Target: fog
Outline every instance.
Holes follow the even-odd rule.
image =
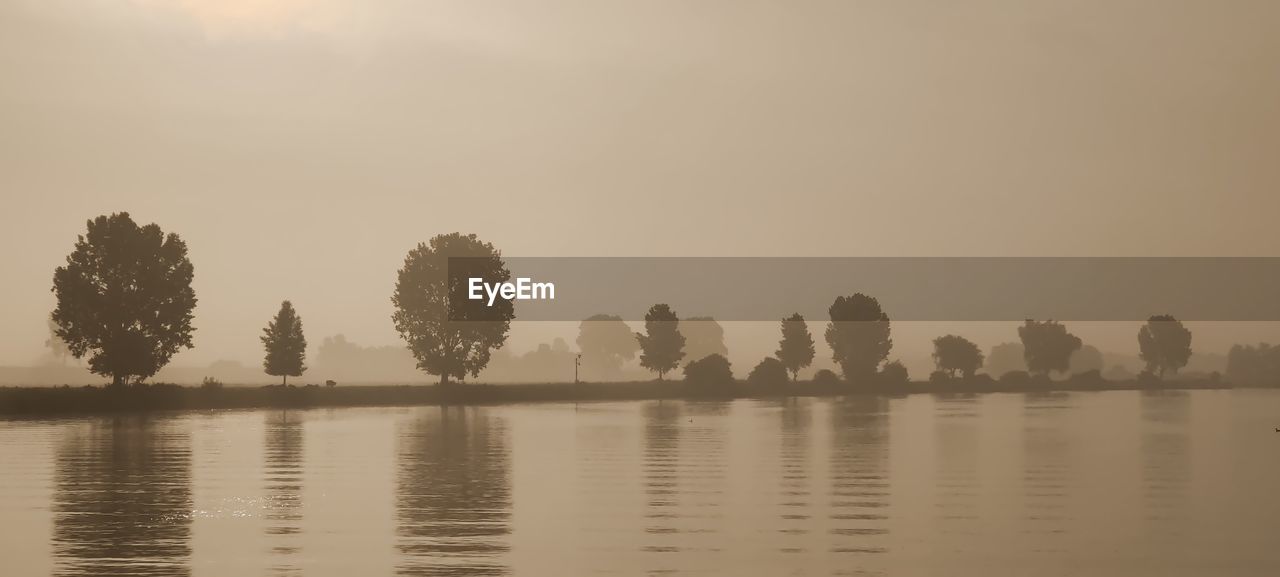
[[[284,298],[293,301],[304,320],[313,355],[324,338],[340,334],[363,346],[398,346],[389,297],[407,250],[438,233],[473,232],[511,256],[1008,256],[1273,256],[1280,244],[1273,217],[1280,211],[1280,75],[1280,4],[1177,1],[894,3],[809,2],[799,5],[719,1],[607,3],[552,2],[515,8],[475,2],[203,0],[18,0],[0,4],[0,272],[0,366],[44,365],[52,275],[93,216],[122,211],[184,237],[196,270],[195,348],[175,356],[172,367],[205,367],[221,359],[259,366],[259,333]],[[893,358],[927,360],[932,337],[958,331],[986,347],[1017,338],[1012,323],[895,324]],[[1191,323],[1197,351],[1222,353],[1233,343],[1280,339],[1274,325]],[[776,326],[726,327],[726,343],[739,373],[776,347]],[[1103,350],[1134,355],[1135,323],[1070,323],[1072,332]],[[574,323],[515,323],[507,349],[518,356],[561,335],[572,347]],[[822,359],[821,319],[810,319]]]

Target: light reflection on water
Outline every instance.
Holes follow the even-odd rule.
[[[1280,469],[1280,391],[1170,391],[877,397],[474,407],[218,412],[35,421],[0,421],[2,542],[7,575],[457,575],[568,574],[877,575],[910,574],[1266,575],[1279,565]]]

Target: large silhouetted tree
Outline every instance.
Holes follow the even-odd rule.
[[[261,339],[266,352],[263,365],[265,374],[282,377],[282,385],[286,385],[288,376],[301,376],[306,369],[304,362],[307,343],[304,337],[301,318],[297,314],[290,301],[282,301],[280,310],[264,329]]]
[[[1082,346],[1082,340],[1066,331],[1066,327],[1052,320],[1040,322],[1028,319],[1023,326],[1018,328],[1018,333],[1024,348],[1024,356],[1029,372],[1046,376],[1053,371],[1068,371],[1071,354]]]
[[[833,360],[840,365],[846,380],[861,380],[868,381],[875,376],[879,366],[887,357],[892,347],[889,318],[882,310],[876,298],[859,293],[848,297],[838,296],[829,310],[831,321],[826,329],[825,338],[833,352]]]
[[[937,370],[947,372],[953,379],[958,372],[966,378],[972,377],[983,364],[984,355],[976,344],[962,337],[954,335],[946,335],[933,340],[934,350],[933,357]]]
[[[790,374],[793,382],[796,378],[798,371],[810,365],[815,357],[815,347],[813,338],[802,315],[796,313],[781,321],[781,331],[782,335],[778,349],[775,354],[777,358]]]
[[[678,317],[667,304],[656,304],[649,309],[645,316],[645,326],[646,334],[636,333],[636,337],[642,350],[640,360],[642,366],[658,373],[659,380],[662,380],[667,372],[676,368],[684,357],[685,337],[680,333]]]
[[[1138,337],[1141,358],[1146,364],[1147,371],[1163,378],[1167,370],[1174,373],[1186,365],[1190,357],[1192,336],[1190,331],[1184,327],[1182,323],[1170,315],[1157,315],[1149,318],[1148,322],[1139,330]]]
[[[139,227],[127,213],[100,216],[87,223],[87,233],[80,236],[65,266],[55,269],[53,289],[58,304],[51,317],[57,325],[56,336],[65,342],[71,354],[78,359],[90,353],[89,368],[93,373],[112,377],[112,385],[119,386],[134,378],[140,381],[157,373],[180,348],[192,348],[192,321],[196,298],[191,286],[193,267],[187,256],[187,246],[176,234],[164,234],[156,223]]]
[[[440,384],[448,384],[451,378],[463,379],[468,374],[475,376],[488,364],[492,352],[505,344],[511,320],[514,316],[514,305],[510,299],[497,298],[491,307],[486,299],[468,300],[468,278],[480,278],[487,284],[508,282],[512,276],[492,244],[480,240],[473,234],[451,233],[437,236],[410,251],[399,271],[392,302],[395,308],[392,321],[414,355],[421,370],[440,377]]]
[[[580,322],[579,332],[576,342],[582,355],[582,367],[586,376],[596,378],[614,376],[619,374],[624,363],[634,359],[640,347],[635,334],[621,317],[599,313]]]

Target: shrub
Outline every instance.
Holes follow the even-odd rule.
[[[816,385],[821,385],[828,386],[840,384],[840,378],[833,371],[826,369],[821,369],[815,373],[812,379],[812,383]]]
[[[941,370],[936,370],[930,373],[929,380],[930,383],[944,383],[952,380],[950,375],[948,372]]]
[[[223,388],[223,383],[219,380],[215,378],[209,377],[204,377],[202,381],[201,388],[208,390],[218,390]]]
[[[790,380],[788,371],[779,360],[773,357],[766,357],[752,369],[747,378],[747,382],[752,385],[773,386],[785,384]]]
[[[984,373],[979,373],[965,379],[964,379],[966,383],[975,384],[990,384],[995,382],[995,380],[991,375]]]
[[[1069,379],[1074,382],[1091,383],[1100,383],[1104,381],[1100,371],[1096,369],[1089,370],[1074,374]]]
[[[687,363],[684,369],[685,381],[691,385],[702,387],[715,387],[732,385],[734,381],[729,361],[724,356],[717,354],[711,354],[701,359]]]
[[[1010,384],[1025,384],[1030,383],[1031,379],[1029,372],[1020,370],[1006,372],[999,377],[999,382]]]
[[[880,375],[882,383],[893,385],[903,385],[909,383],[909,375],[905,366],[898,360],[885,364],[881,371]]]

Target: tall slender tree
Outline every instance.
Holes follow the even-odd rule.
[[[667,304],[654,304],[645,315],[645,324],[646,334],[635,333],[641,348],[640,365],[658,373],[658,377],[661,381],[667,372],[676,368],[684,357],[685,338],[679,330],[677,317]]]
[[[302,322],[290,301],[284,300],[276,315],[263,330],[264,334],[261,338],[266,352],[264,360],[264,369],[267,375],[282,376],[282,385],[287,385],[288,376],[299,377],[306,369],[304,363],[307,344],[303,333]]]
[[[65,265],[55,270],[52,289],[57,299],[57,306],[50,317],[57,326],[56,335],[77,359],[90,354],[89,368],[92,373],[111,377],[113,386],[121,386],[133,379],[140,381],[157,373],[180,348],[193,348],[192,323],[196,297],[192,288],[193,266],[187,256],[187,245],[174,233],[165,234],[156,223],[139,227],[126,212],[100,216],[88,222],[86,234],[80,236]]]
[[[810,365],[816,354],[814,341],[804,318],[798,312],[781,320],[781,329],[782,337],[779,343],[779,349],[775,352],[776,357],[790,374],[792,382],[796,380],[798,371]]]

